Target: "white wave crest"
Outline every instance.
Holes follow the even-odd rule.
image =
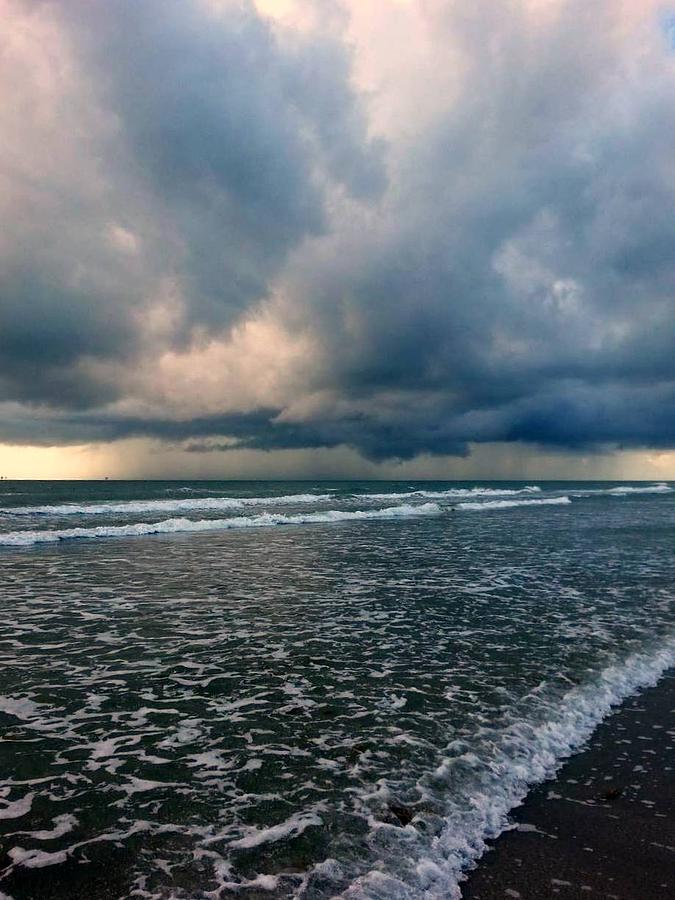
[[[438,781],[451,780],[453,767],[463,763],[475,773],[465,795],[450,797],[443,830],[433,843],[426,844],[415,861],[415,872],[408,884],[377,869],[358,879],[340,896],[354,900],[372,900],[386,896],[432,900],[461,900],[460,884],[464,875],[486,851],[488,840],[494,839],[509,826],[508,813],[521,803],[531,787],[555,775],[565,759],[581,748],[604,718],[618,705],[641,688],[655,685],[666,670],[675,665],[675,638],[671,637],[653,652],[633,654],[622,662],[604,669],[589,683],[572,688],[562,698],[555,713],[541,723],[515,722],[499,733],[489,734],[485,749],[451,756],[443,760],[433,776]]]
[[[572,502],[568,496],[557,497],[525,500],[527,499],[516,500],[499,500],[479,502],[462,502],[457,505],[458,509],[478,511],[496,509],[500,509],[527,506],[556,505],[567,505]]]
[[[306,494],[300,494],[260,497],[244,497],[240,498],[228,497],[194,497],[182,499],[136,500],[113,502],[109,501],[92,504],[71,504],[32,506],[14,508],[1,508],[0,512],[18,515],[51,515],[56,516],[79,515],[138,514],[161,512],[169,513],[174,512],[235,510],[264,505],[279,505],[306,504],[324,502],[332,499],[330,494]]]
[[[607,490],[608,495],[621,496],[629,494],[652,494],[669,493],[673,492],[673,488],[664,482],[641,486],[618,486]]]
[[[600,496],[605,496],[622,497],[637,494],[666,494],[671,493],[675,490],[670,485],[664,482],[645,485],[625,485],[615,486],[611,488],[594,488],[572,489],[568,492],[573,496],[581,497]]]
[[[418,505],[405,504],[381,509],[349,511],[339,510],[291,515],[264,513],[253,516],[241,516],[224,519],[212,519],[192,520],[184,518],[174,518],[152,523],[138,523],[123,525],[100,526],[47,530],[28,530],[0,533],[0,545],[29,546],[38,543],[50,543],[73,539],[88,538],[126,537],[187,532],[197,532],[290,525],[315,524],[374,519],[391,519],[439,514],[441,510],[437,504],[426,503]]]
[[[441,491],[433,491],[421,489],[402,493],[371,493],[360,495],[358,499],[364,499],[381,501],[396,498],[407,498],[416,497],[441,500],[446,499],[450,500],[464,498],[497,497],[504,497],[540,493],[542,489],[538,486],[527,486],[519,489],[499,488],[489,488],[477,486],[472,488],[454,488]]]

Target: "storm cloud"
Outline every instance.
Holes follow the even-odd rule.
[[[1,0],[8,26],[0,37],[3,98],[0,167],[4,229],[0,242],[0,441],[49,445],[143,436],[184,443],[186,450],[352,447],[371,460],[411,459],[421,453],[463,455],[473,443],[516,442],[575,450],[611,447],[675,448],[675,134],[673,20],[659,3],[549,0],[303,3],[303,15],[269,16],[271,4],[235,2],[23,2]]]

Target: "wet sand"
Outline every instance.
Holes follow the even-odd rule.
[[[675,673],[673,669],[656,685],[631,698],[597,728],[586,749],[570,759],[555,778],[534,790],[511,816],[516,827],[498,838],[463,887],[463,900],[549,900],[592,900],[599,897],[614,900],[671,900],[675,895]]]

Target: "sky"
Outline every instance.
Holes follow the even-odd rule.
[[[162,0],[0,0],[0,474],[6,477],[539,478],[675,479],[675,8],[648,0]]]

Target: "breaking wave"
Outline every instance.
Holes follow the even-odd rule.
[[[206,511],[236,510],[263,505],[283,505],[316,503],[331,500],[331,494],[315,494],[305,493],[277,496],[236,498],[232,497],[195,497],[183,499],[151,500],[135,500],[116,502],[106,502],[91,504],[71,504],[32,506],[16,508],[2,508],[0,512],[18,515],[49,515],[56,516],[79,515],[138,514],[157,512]]]
[[[541,486],[527,486],[519,489],[477,487],[471,488],[455,488],[438,491],[434,491],[421,489],[402,493],[369,493],[360,495],[359,499],[364,499],[380,501],[396,498],[409,498],[416,497],[428,499],[449,500],[465,498],[498,497],[535,494],[541,492]]]
[[[604,718],[618,705],[641,688],[655,685],[666,670],[675,665],[675,638],[671,637],[652,653],[635,653],[622,662],[606,668],[588,683],[570,689],[547,718],[537,723],[518,720],[501,731],[486,729],[480,746],[470,748],[456,740],[432,776],[435,792],[453,789],[445,813],[445,825],[433,843],[419,842],[408,864],[412,870],[410,881],[375,869],[357,879],[340,897],[351,900],[372,900],[387,896],[408,900],[423,898],[427,900],[461,900],[460,882],[487,849],[487,841],[494,839],[509,827],[508,813],[519,805],[532,787],[555,775],[565,759],[581,748]],[[456,772],[464,773],[458,785]]]
[[[618,486],[599,492],[614,496],[623,496],[633,494],[654,494],[669,493],[673,492],[673,488],[664,482],[641,486]]]
[[[172,518],[153,523],[138,523],[118,525],[45,530],[28,530],[0,533],[0,545],[28,546],[38,543],[51,543],[73,539],[139,536],[188,532],[197,532],[290,525],[315,524],[374,519],[392,519],[439,514],[442,510],[435,502],[416,505],[406,504],[381,509],[351,511],[339,510],[291,515],[264,513],[253,516],[241,516],[224,519],[210,519],[194,520],[183,518]]]
[[[558,505],[567,505],[571,503],[569,496],[561,496],[552,498],[509,500],[510,499],[479,502],[462,502],[456,505],[458,509],[480,511],[485,510],[509,508],[525,506]]]
[[[673,493],[674,489],[668,484],[664,482],[641,485],[619,485],[609,488],[583,488],[569,489],[569,494],[576,497],[587,497],[598,496],[621,497],[643,494],[654,495]]]

